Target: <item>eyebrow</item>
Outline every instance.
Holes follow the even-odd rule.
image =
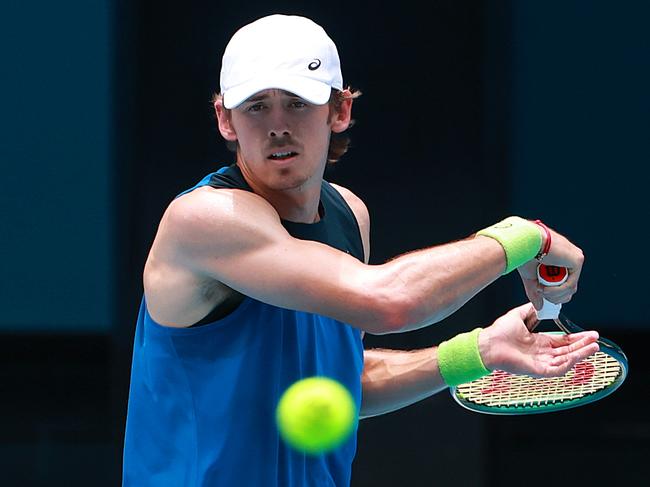
[[[268,94],[261,94],[259,95],[255,95],[245,100],[245,102],[255,102],[264,100],[270,97],[270,95]],[[280,90],[284,95],[293,98],[303,99],[302,98],[295,94],[284,90]]]

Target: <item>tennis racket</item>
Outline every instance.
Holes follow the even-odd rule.
[[[620,347],[611,341],[601,337],[597,340],[599,351],[577,364],[563,376],[551,378],[536,378],[495,370],[486,376],[471,382],[450,388],[451,395],[460,405],[470,410],[483,413],[499,415],[519,415],[552,412],[584,405],[599,400],[613,393],[624,382],[628,369],[628,360]],[[560,312],[561,305],[556,305],[545,300],[543,308],[538,311],[538,319],[552,319],[561,331],[551,333],[575,333],[584,331]],[[538,280],[546,286],[562,284],[568,276],[567,268],[540,265],[538,269]]]

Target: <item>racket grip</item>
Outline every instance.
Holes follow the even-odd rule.
[[[536,310],[538,320],[552,320],[558,318],[561,310],[562,306],[561,304],[556,304],[544,299],[542,308],[540,310]]]
[[[547,266],[543,264],[540,264],[537,269],[538,281],[545,286],[558,286],[564,283],[568,277],[568,271],[565,267],[551,266]],[[548,319],[552,320],[558,317],[562,307],[562,304],[556,304],[544,299],[542,308],[536,312],[539,320],[544,320]]]

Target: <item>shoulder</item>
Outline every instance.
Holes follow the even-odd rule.
[[[337,190],[352,210],[358,222],[360,227],[365,227],[369,226],[369,212],[364,202],[350,190],[337,184],[331,183],[330,184],[333,188]]]
[[[342,186],[331,183],[329,184],[341,195],[353,212],[358,224],[364,251],[364,262],[369,263],[370,247],[370,219],[368,210],[364,202],[350,190]]]
[[[282,228],[278,214],[272,206],[260,196],[247,191],[235,189],[218,189],[203,187],[181,196],[170,203],[160,223],[157,238],[165,241],[174,247],[187,249],[206,248],[213,249],[217,247],[227,251],[229,245],[238,246],[247,241],[252,244],[256,238],[260,243],[264,236]]]
[[[177,216],[182,215],[205,214],[205,210],[212,210],[224,216],[236,211],[260,211],[271,212],[277,214],[273,208],[265,199],[254,193],[242,189],[230,188],[215,188],[208,186],[204,186],[184,194],[173,200],[169,205],[166,213]]]
[[[259,218],[269,218],[279,220],[277,213],[269,203],[261,197],[248,191],[236,189],[217,189],[209,187],[203,187],[181,196],[172,201],[164,214],[161,224],[176,227],[180,230],[190,230],[194,226],[208,224],[212,226],[226,223],[244,223],[247,216],[255,216]]]

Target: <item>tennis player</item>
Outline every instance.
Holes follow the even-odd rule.
[[[124,486],[349,486],[356,445],[355,435],[333,453],[309,457],[284,445],[273,422],[276,404],[283,391],[297,379],[317,375],[332,377],[351,391],[362,418],[392,411],[428,397],[450,385],[473,380],[495,368],[543,376],[558,375],[597,350],[595,331],[553,339],[528,332],[536,323],[534,304],[539,308],[543,296],[554,302],[567,303],[575,292],[583,262],[582,250],[543,224],[512,216],[463,240],[406,254],[381,265],[369,265],[369,215],[364,203],[349,190],[323,180],[326,164],[342,155],[346,147],[336,136],[350,127],[353,101],[359,95],[344,86],[336,46],[320,26],[303,17],[275,15],[257,20],[236,32],[224,51],[219,92],[214,103],[220,134],[236,151],[236,163],[210,175],[172,201],[162,219],[144,269],[144,295],[136,327],[124,455]],[[384,334],[414,330],[442,320],[503,274],[518,269],[531,303],[507,312],[491,326],[464,333],[438,346],[418,351],[365,350],[362,343],[363,333]],[[569,268],[569,281],[558,288],[540,288],[534,270],[542,257],[545,263]]]

